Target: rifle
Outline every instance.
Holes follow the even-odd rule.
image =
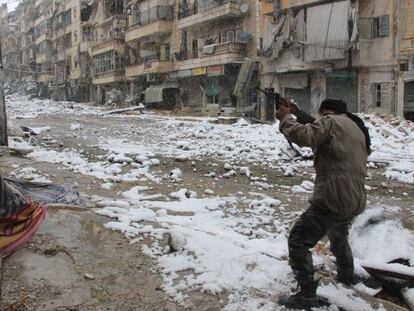
[[[298,122],[304,125],[305,124],[312,123],[316,120],[315,119],[304,111],[300,109],[298,105],[295,103],[290,102],[290,105],[292,114],[296,116]],[[263,93],[268,97],[274,102],[276,106],[276,110],[280,109],[281,103],[281,98],[282,98],[280,94],[276,92],[268,92],[258,87],[255,89]]]

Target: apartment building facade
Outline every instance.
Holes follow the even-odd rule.
[[[403,62],[412,51],[404,46],[407,42],[411,44],[413,7],[411,1],[377,0],[317,1],[307,0],[282,0],[274,2],[273,11],[264,18],[263,45],[261,63],[261,82],[264,87],[271,87],[301,104],[304,109],[310,113],[315,113],[324,98],[336,98],[345,100],[351,112],[375,112],[403,116],[404,83],[411,87],[407,79],[401,78],[399,63]]]
[[[125,36],[127,47],[126,77],[131,95],[137,97],[145,97],[146,103],[156,105],[162,103],[165,108],[179,108],[191,111],[208,111],[212,112],[227,108],[231,109],[235,106],[231,94],[241,63],[246,56],[257,60],[258,34],[257,22],[260,15],[258,1],[218,0],[179,1],[163,0],[149,0],[139,1],[133,0],[127,2],[128,21]]]
[[[36,79],[41,95],[63,100],[104,102],[109,91],[115,89],[127,96],[157,107],[176,108],[192,111],[216,112],[224,109],[235,110],[235,99],[232,95],[232,90],[243,60],[246,56],[258,64],[259,81],[262,88],[271,88],[296,101],[309,113],[315,113],[321,101],[328,97],[345,99],[351,111],[374,112],[410,117],[414,114],[414,69],[413,26],[414,5],[412,0],[342,0],[332,1],[310,0],[97,0],[24,0],[13,14],[1,12],[0,21],[8,15],[7,33],[16,40],[7,41],[8,51],[13,52],[18,45],[20,53],[6,57],[15,57],[16,71],[22,79]],[[252,90],[248,99],[252,106],[265,107],[267,103]],[[266,109],[261,109],[261,117],[266,118]]]
[[[403,116],[408,119],[414,120],[414,1],[406,0],[402,0],[400,6],[400,12],[399,19],[401,23],[400,31],[399,52],[399,68],[400,70],[398,80],[399,97],[398,101],[403,104],[399,106],[398,114]]]
[[[3,4],[0,8],[0,34],[2,42],[2,61],[5,74],[15,79],[20,79],[20,74],[19,70],[21,61],[20,46],[20,33],[18,26],[17,16],[16,12],[8,12],[7,8],[7,4]]]

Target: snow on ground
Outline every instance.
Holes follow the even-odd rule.
[[[40,172],[36,169],[32,167],[26,167],[22,168],[18,165],[14,164],[15,165],[12,165],[13,170],[10,175],[13,177],[20,179],[28,180],[32,182],[45,183],[52,183],[52,181],[42,173]]]
[[[163,275],[163,288],[170,296],[179,301],[184,302],[189,290],[198,290],[219,295],[225,292],[231,292],[226,310],[279,310],[275,300],[277,295],[289,293],[294,282],[287,258],[287,241],[289,222],[294,216],[284,211],[283,204],[280,200],[262,195],[259,199],[251,197],[223,197],[189,198],[184,194],[189,190],[185,189],[170,195],[176,200],[158,201],[146,201],[144,193],[149,189],[136,187],[123,194],[122,205],[115,202],[99,203],[104,209],[97,209],[96,213],[114,218],[105,226],[110,229],[122,231],[132,242],[150,237],[152,242],[144,245],[142,251],[157,260]],[[398,258],[408,258],[412,263],[414,251],[414,235],[395,221],[383,219],[383,209],[375,208],[368,210],[358,218],[351,230],[350,239],[356,258],[357,270],[363,262],[378,263],[385,263]],[[372,310],[371,305],[356,296],[355,290],[329,285],[320,287],[318,293],[335,304],[350,310]],[[331,259],[321,254],[314,253],[314,261],[318,263]],[[169,246],[162,243],[169,236]],[[360,289],[354,289],[365,292],[370,289]],[[239,208],[247,204],[248,208]],[[366,224],[373,220],[372,224]]]
[[[23,96],[12,95],[7,98],[9,113],[12,118],[24,118],[35,117],[41,114],[74,114],[93,115],[108,118],[134,118],[139,120],[156,121],[158,126],[153,128],[153,132],[142,135],[137,134],[128,135],[132,128],[127,123],[124,129],[123,138],[102,136],[99,143],[100,148],[122,154],[136,154],[144,151],[168,156],[198,159],[211,156],[233,164],[239,162],[256,164],[283,169],[286,176],[293,175],[303,166],[310,166],[312,161],[299,161],[281,165],[278,161],[292,159],[295,155],[279,131],[277,124],[272,125],[250,124],[243,119],[232,125],[210,123],[211,118],[188,118],[184,120],[172,117],[149,114],[134,116],[116,115],[112,116],[104,115],[99,107],[93,107],[83,104],[76,104],[68,102],[58,102],[51,100],[29,99]],[[414,183],[414,124],[408,121],[387,122],[382,118],[372,115],[361,115],[370,130],[373,152],[370,158],[373,161],[384,161],[391,164],[384,175],[388,178],[407,183]],[[301,148],[301,153],[308,156],[311,152],[308,148]],[[73,124],[72,129],[79,129],[81,125]]]
[[[26,118],[34,118],[40,115],[59,114],[97,114],[100,110],[97,108],[91,107],[86,105],[69,102],[56,101],[48,99],[40,99],[34,98],[30,99],[26,96],[18,95],[19,94],[14,94],[6,97],[7,108],[9,116],[14,119],[17,118],[21,119]]]
[[[242,194],[226,197],[217,197],[210,191],[199,195],[186,188],[165,197],[139,185],[149,179],[159,181],[152,169],[161,162],[155,158],[156,154],[184,159],[203,159],[211,157],[225,161],[228,172],[247,174],[250,170],[248,166],[258,165],[281,168],[285,175],[293,175],[303,167],[312,165],[311,161],[282,162],[294,156],[276,125],[249,124],[243,118],[233,125],[213,124],[204,119],[184,121],[175,118],[149,115],[115,117],[142,119],[157,124],[146,135],[128,134],[132,127],[126,124],[123,132],[99,139],[99,147],[107,153],[101,160],[92,162],[76,150],[57,151],[36,147],[29,156],[37,160],[60,164],[71,170],[93,176],[102,181],[102,187],[109,190],[115,182],[132,181],[138,184],[122,194],[123,200],[98,201],[97,213],[113,218],[106,226],[110,229],[122,231],[132,242],[146,239],[142,251],[157,260],[163,276],[163,288],[174,299],[184,302],[189,290],[200,290],[215,294],[230,293],[226,310],[274,310],[278,308],[275,295],[289,293],[293,283],[293,277],[287,261],[287,236],[291,221],[297,214],[285,212],[285,203],[279,199],[256,193]],[[384,219],[382,211],[391,207],[371,208],[358,218],[350,233],[350,240],[357,259],[357,270],[364,261],[377,261],[379,265],[402,256],[414,264],[414,236],[397,222]],[[413,184],[414,131],[411,124],[394,126],[377,117],[364,115],[370,128],[373,142],[372,160],[391,162],[386,172],[386,177]],[[48,100],[28,100],[17,96],[8,98],[12,117],[33,117],[40,114],[70,113],[99,115],[99,109],[76,104],[55,102]],[[319,293],[335,302],[338,306],[354,306],[354,310],[371,310],[370,305],[354,296],[354,291],[327,285],[320,288]],[[312,192],[313,184],[310,180],[288,189],[293,192]],[[179,182],[183,173],[178,169],[174,169],[169,176],[169,182]],[[275,186],[251,176],[251,181],[269,188]],[[315,253],[315,262],[320,263],[326,259]],[[303,148],[301,152],[309,155],[309,149]],[[80,128],[77,123],[72,125],[73,130]],[[36,174],[28,169],[28,174]],[[169,236],[169,244],[164,242]]]
[[[249,291],[263,291],[267,294],[289,292],[292,279],[287,261],[283,260],[287,256],[286,226],[275,220],[280,211],[277,207],[282,203],[274,198],[248,200],[253,208],[242,212],[236,207],[240,202],[234,197],[187,198],[185,194],[188,190],[183,189],[177,193],[172,193],[171,197],[180,200],[168,201],[142,201],[142,195],[133,195],[129,192],[124,193],[125,200],[131,205],[127,208],[110,206],[95,211],[99,214],[117,219],[106,224],[107,228],[123,231],[129,239],[140,238],[150,235],[154,239],[152,243],[142,249],[146,254],[155,258],[163,272],[164,290],[179,302],[185,300],[187,290],[195,289],[219,295],[226,289],[234,293],[230,298],[229,309],[243,299],[249,299]],[[171,252],[169,247],[160,246],[164,234],[168,235],[175,252]],[[269,307],[274,306],[270,301],[266,301]],[[137,189],[130,189],[133,193]]]
[[[110,187],[107,183],[120,182],[128,182],[152,180],[155,181],[159,180],[150,173],[150,167],[158,163],[158,159],[150,159],[154,161],[148,161],[141,164],[136,162],[130,163],[126,158],[122,157],[117,158],[114,156],[109,155],[107,160],[94,162],[89,162],[87,158],[83,156],[74,150],[67,150],[61,151],[49,150],[37,147],[27,156],[40,161],[64,165],[67,169],[87,175],[93,176],[105,182],[104,188]]]

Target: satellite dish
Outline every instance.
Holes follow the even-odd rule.
[[[243,14],[247,13],[247,12],[249,8],[249,4],[247,3],[243,3],[242,5],[241,3],[240,10]]]

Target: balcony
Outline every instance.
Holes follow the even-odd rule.
[[[173,62],[169,60],[161,60],[159,57],[155,56],[154,57],[148,58],[144,61],[140,61],[140,62],[134,65],[128,66],[126,69],[126,76],[128,79],[142,75],[153,73],[164,73],[173,70]]]
[[[167,34],[172,33],[173,19],[173,11],[171,6],[157,6],[148,10],[134,14],[129,19],[129,26],[125,34],[125,41],[130,42],[128,41],[138,40],[152,35]]]
[[[414,51],[414,37],[402,37],[400,41],[400,50],[401,54],[407,55],[411,55]]]
[[[41,34],[38,38],[37,36],[35,43],[36,42],[37,45],[43,42],[43,41],[50,40],[49,33],[45,33]]]
[[[66,48],[59,48],[57,52],[55,54],[55,60],[58,61],[64,61],[66,57]]]
[[[42,73],[38,75],[37,82],[40,83],[44,83],[48,82],[53,81],[54,77],[54,75],[51,71],[50,73]]]
[[[124,53],[125,48],[125,44],[122,37],[120,36],[121,37],[109,38],[95,42],[94,43],[93,41],[91,51],[92,49],[92,55],[96,55],[107,52],[113,50],[114,50],[120,53]]]
[[[70,73],[70,80],[76,80],[80,78],[81,76],[81,69],[79,68],[75,68],[77,69],[72,69]]]
[[[125,71],[120,69],[118,70],[112,71],[98,74],[94,74],[92,81],[93,84],[96,85],[108,84],[120,82],[125,80]]]
[[[175,63],[175,70],[184,70],[201,67],[205,67],[226,64],[236,62],[242,62],[245,57],[247,51],[247,47],[246,43],[238,42],[226,42],[228,43],[214,44],[215,45],[206,46],[200,50],[196,58],[188,59],[181,61]]]
[[[92,44],[93,42],[91,41],[83,41],[80,45],[80,51],[81,53],[85,53],[90,52],[88,51],[92,48]]]
[[[286,10],[288,9],[301,7],[314,5],[319,4],[324,1],[318,0],[280,0],[280,9],[282,10]]]
[[[36,59],[36,63],[41,64],[41,63],[45,63],[48,59],[46,53],[41,53],[43,54],[37,54]]]
[[[233,17],[239,17],[241,14],[240,8],[240,4],[238,0],[205,0],[203,1],[199,1],[198,5],[194,6],[179,4],[179,10],[177,24],[177,28],[182,30],[200,24],[207,22],[216,22],[216,21]]]

